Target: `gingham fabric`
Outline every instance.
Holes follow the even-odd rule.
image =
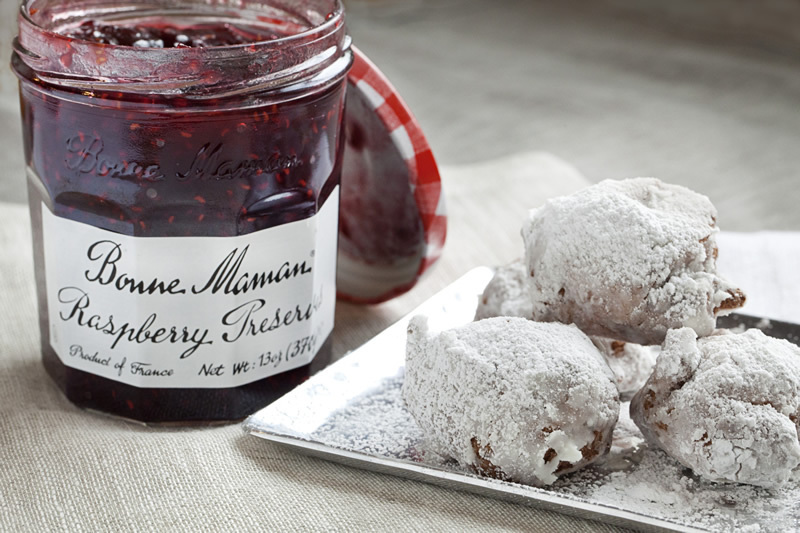
[[[425,252],[415,278],[395,288],[381,300],[405,292],[440,258],[446,238],[447,218],[439,171],[432,152],[419,125],[409,109],[396,90],[372,62],[357,48],[353,47],[354,63],[348,75],[348,91],[358,91],[363,95],[384,125],[387,132],[408,166],[409,183],[421,217],[426,245]]]

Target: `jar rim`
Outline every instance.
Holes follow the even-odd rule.
[[[204,48],[223,49],[231,49],[242,48],[267,43],[280,43],[305,38],[310,34],[330,28],[335,27],[344,14],[342,0],[330,0],[333,7],[321,24],[311,25],[305,30],[280,37],[247,43],[209,46]],[[67,36],[44,26],[34,20],[30,12],[29,5],[34,3],[38,0],[23,0],[19,9],[19,16],[31,25],[38,28],[54,37],[74,41],[80,41],[90,44],[106,47],[119,47],[150,51],[155,50],[164,50],[174,54],[178,51],[186,50],[189,48],[150,48],[100,43]],[[206,5],[211,8],[211,3]]]
[[[185,0],[178,2],[159,0],[128,0],[127,5],[147,8],[118,11],[123,15],[133,15],[152,12],[171,15],[182,14],[181,9],[202,8],[204,15],[227,13],[231,19],[254,24],[256,19],[245,17],[258,12],[238,6],[302,6],[314,3],[330,6],[330,10],[317,10],[322,19],[315,25],[309,16],[306,29],[270,39],[241,43],[202,47],[153,48],[101,43],[72,37],[56,31],[65,26],[49,27],[35,16],[42,12],[34,6],[48,0],[23,0],[18,16],[19,34],[14,43],[14,54],[39,78],[51,84],[83,90],[107,89],[135,92],[172,93],[198,97],[247,92],[257,89],[284,87],[297,81],[310,79],[349,53],[349,40],[344,23],[344,8],[341,0],[252,0],[248,2]],[[94,7],[108,5],[102,0],[87,0]],[[94,13],[90,12],[77,20],[90,20]],[[346,72],[350,62],[348,56],[347,65],[334,70]]]

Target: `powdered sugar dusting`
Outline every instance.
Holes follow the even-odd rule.
[[[628,398],[641,388],[649,377],[657,358],[660,348],[651,346],[643,346],[638,344],[613,340],[601,337],[591,337],[592,341],[604,357],[615,377],[615,382],[620,393]]]
[[[272,434],[280,437],[279,443],[294,440],[298,447],[328,447],[329,458],[346,457],[349,465],[359,452],[361,467],[386,471],[387,467],[399,475],[417,478],[423,474],[430,482],[472,490],[519,502],[521,495],[531,506],[554,500],[563,505],[562,511],[619,524],[625,516],[614,509],[638,515],[640,519],[627,515],[634,527],[641,524],[682,526],[717,531],[737,531],[780,532],[800,530],[800,483],[794,478],[779,488],[770,489],[749,485],[707,482],[647,442],[628,414],[628,403],[622,404],[609,453],[600,460],[543,488],[538,488],[476,476],[469,468],[444,459],[435,453],[406,409],[401,394],[404,377],[402,344],[406,324],[398,324],[256,415],[249,428],[255,434]],[[432,320],[459,315],[458,322],[447,322],[446,328],[471,320],[470,312],[459,311],[475,304],[475,297],[491,276],[487,269],[479,269],[455,284],[447,292],[431,299],[423,312],[430,312]],[[673,372],[693,366],[697,360],[693,342],[685,341],[680,350],[686,354],[685,363],[663,366]],[[598,506],[587,513],[587,505]],[[336,450],[347,452],[338,456]]]
[[[480,296],[475,316],[476,320],[492,317],[508,316],[537,319],[533,314],[533,302],[530,290],[530,279],[525,264],[521,261],[515,261],[507,265],[497,267],[494,275]],[[621,395],[628,397],[640,389],[649,376],[656,359],[659,347],[646,347],[633,343],[614,340],[601,337],[590,337],[604,358],[614,374],[617,387]]]
[[[800,529],[800,484],[792,482],[780,489],[770,489],[740,484],[718,484],[702,480],[658,449],[651,448],[628,415],[629,404],[623,402],[609,453],[595,464],[563,477],[544,489],[550,493],[665,520],[675,524],[714,531],[783,532]],[[335,413],[326,424],[312,435],[314,439],[333,447],[427,465],[469,477],[474,475],[471,469],[439,456],[425,441],[421,431],[403,405],[401,394],[403,378],[398,376],[380,384],[377,388],[354,401],[346,408]],[[504,482],[487,478],[486,484],[501,486]]]
[[[377,387],[376,392],[350,404],[347,410],[337,413],[315,431],[314,436],[321,441],[332,443],[341,448],[356,450],[373,455],[412,459],[417,456],[414,445],[418,438],[419,428],[407,410],[397,408],[396,404],[399,399],[403,380],[400,378],[388,379]]]
[[[418,316],[410,321],[406,357],[406,378],[402,396],[433,450],[489,475],[533,484],[552,483],[558,476],[587,464],[604,452],[618,415],[618,394],[612,382],[612,374],[589,339],[575,327],[551,323],[538,323],[520,318],[490,318],[436,334],[428,334],[426,317]]]
[[[493,317],[506,316],[519,317],[533,319],[533,304],[528,285],[529,276],[525,265],[520,259],[506,265],[497,267],[494,275],[484,290],[479,300],[475,316],[476,320]]]
[[[723,333],[699,339],[691,329],[669,331],[652,376],[632,401],[632,416],[649,440],[661,446],[666,452],[698,474],[710,480],[746,483],[768,487],[780,486],[788,481],[793,471],[800,470],[800,443],[797,438],[800,419],[800,348],[786,341],[772,338],[755,329],[740,333]]]
[[[660,344],[669,328],[689,326],[702,336],[714,330],[716,315],[741,305],[744,299],[740,291],[716,274],[716,211],[708,198],[683,187],[665,184],[653,177],[618,181],[607,180],[569,196],[552,199],[539,208],[532,210],[522,232],[526,248],[526,263],[532,282],[533,314],[537,319],[576,324],[588,334],[646,344]]]

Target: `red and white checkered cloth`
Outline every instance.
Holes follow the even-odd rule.
[[[442,190],[439,172],[432,152],[415,118],[396,90],[372,62],[353,46],[354,62],[348,76],[349,90],[355,89],[361,93],[384,125],[391,139],[408,166],[409,184],[421,217],[426,247],[415,278],[394,288],[384,296],[373,301],[384,300],[402,293],[411,288],[425,271],[431,267],[441,255],[446,236],[447,221],[444,196]]]

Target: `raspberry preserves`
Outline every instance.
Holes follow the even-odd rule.
[[[286,392],[328,362],[333,313],[338,186],[341,171],[344,80],[351,58],[340,4],[335,1],[204,3],[68,3],[32,0],[23,5],[12,64],[19,77],[44,365],[70,400],[81,406],[147,422],[238,420]]]

